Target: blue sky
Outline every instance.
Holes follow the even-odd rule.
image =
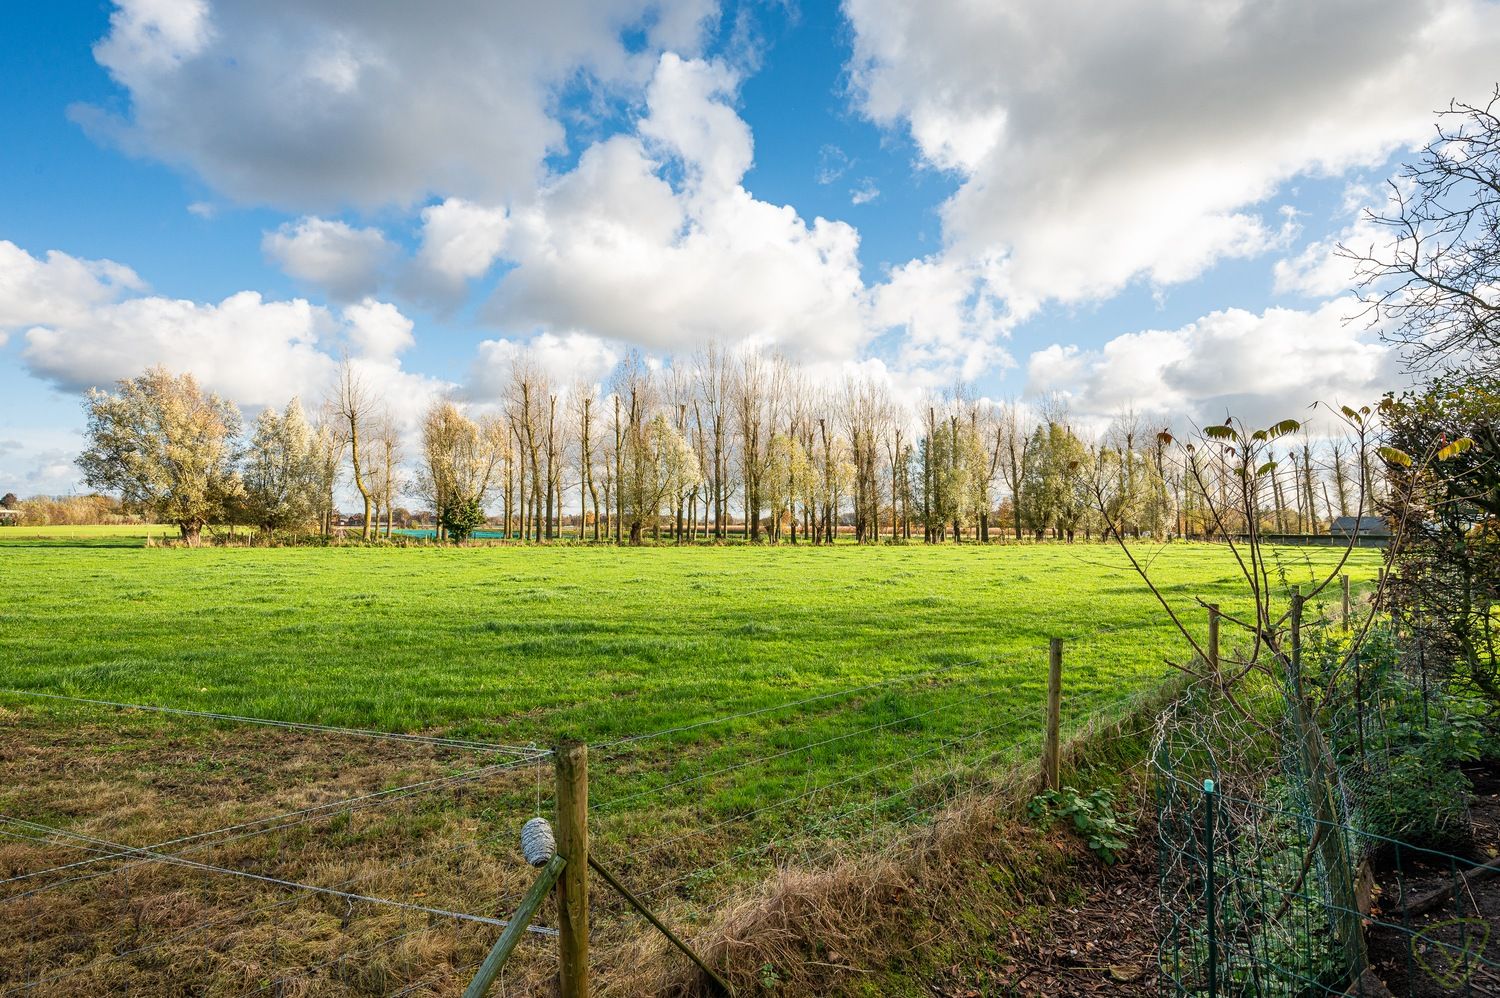
[[[1063,394],[1081,418],[1103,419],[1126,405],[1180,419],[1233,408],[1255,417],[1331,396],[1364,402],[1400,379],[1376,332],[1347,323],[1349,274],[1329,252],[1334,239],[1364,237],[1355,219],[1449,98],[1478,99],[1491,88],[1500,16],[1491,0],[1328,0],[1295,6],[1224,2],[1207,13],[1163,0],[1109,6],[1019,2],[1003,13],[956,1],[759,2],[566,0],[542,7],[447,0],[434,6],[267,0],[133,0],[127,3],[5,4],[0,16],[0,362],[0,492],[69,491],[81,421],[78,392],[158,362],[187,369],[248,408],[320,391],[335,353],[350,348],[411,411],[437,392],[489,402],[508,359],[529,348],[557,377],[601,379],[628,346],[678,356],[709,339],[785,352],[827,377],[858,369],[911,400],[963,381],[994,397]]]

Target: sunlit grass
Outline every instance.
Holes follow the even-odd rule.
[[[1118,550],[1108,545],[973,547],[483,548],[145,548],[141,528],[72,528],[49,535],[13,528],[0,532],[0,686],[279,719],[404,731],[429,730],[514,744],[547,745],[564,736],[600,743],[906,676],[902,682],[640,744],[613,767],[633,774],[610,787],[610,769],[601,764],[600,800],[686,779],[677,800],[721,811],[735,812],[888,762],[916,756],[926,765],[1036,737],[1049,637],[1066,640],[1065,713],[1072,718],[1141,690],[1184,656],[1185,646]],[[1231,556],[1222,546],[1140,547],[1164,591],[1201,627],[1193,596],[1220,602],[1229,613],[1245,606]],[[1328,548],[1296,548],[1279,552],[1290,582],[1303,582],[1338,556]],[[1356,580],[1374,576],[1378,553],[1361,550],[1349,567]],[[710,780],[710,774],[769,754],[781,758]],[[0,695],[0,704],[39,703]]]

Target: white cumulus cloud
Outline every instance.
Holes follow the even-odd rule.
[[[347,326],[347,337],[360,355],[368,358],[388,360],[415,345],[413,333],[414,323],[392,304],[367,298],[358,303],[345,307],[342,314]]]
[[[1430,132],[1433,110],[1454,97],[1483,96],[1494,84],[1493,53],[1500,38],[1500,5],[1478,0],[1321,0],[1305,3],[1157,0],[1100,5],[1028,0],[1009,2],[846,0],[845,9],[855,32],[851,75],[860,108],[875,122],[908,129],[928,165],[957,173],[962,185],[942,210],[947,246],[953,252],[1005,258],[993,278],[1013,313],[1024,316],[1048,299],[1069,302],[1109,297],[1137,278],[1164,285],[1192,279],[1222,259],[1255,255],[1282,244],[1283,232],[1263,218],[1260,203],[1297,174],[1336,174],[1356,165],[1375,164]]]
[[[0,240],[0,345],[4,344],[10,331],[60,317],[76,320],[86,316],[91,308],[143,287],[143,282],[131,268],[108,260],[84,260],[53,249],[40,260],[10,241]]]
[[[651,85],[641,136],[619,135],[586,148],[574,170],[552,181],[535,202],[514,209],[505,253],[515,266],[503,278],[489,310],[492,319],[509,328],[566,334],[577,330],[658,350],[685,350],[709,340],[777,344],[798,355],[850,357],[866,340],[865,289],[859,272],[857,231],[846,223],[819,218],[804,220],[793,208],[756,200],[740,183],[754,156],[749,131],[730,105],[735,79],[721,64],[663,55]],[[669,166],[682,176],[679,188],[664,178]]]
[[[497,402],[507,397],[512,366],[517,359],[524,357],[544,373],[555,388],[566,390],[577,380],[585,384],[603,383],[625,354],[619,345],[588,334],[574,331],[562,333],[543,333],[525,341],[502,339],[485,340],[479,344],[465,387],[466,394],[478,402]]]
[[[229,197],[307,211],[413,203],[433,194],[499,202],[534,188],[544,156],[564,145],[564,129],[552,114],[557,89],[574,81],[631,92],[649,76],[655,56],[665,49],[694,52],[714,7],[709,0],[555,0],[544,4],[509,0],[429,0],[423,3],[335,4],[285,0],[117,0],[108,35],[95,47],[95,58],[129,94],[129,108],[120,116],[97,106],[74,106],[73,116],[85,126],[130,148],[189,168]]]
[[[397,256],[398,250],[379,229],[354,227],[342,221],[311,217],[305,217],[264,234],[262,248],[266,255],[290,276],[341,301],[353,300],[375,292],[386,270]]]
[[[134,272],[108,261],[80,260],[54,251],[41,260],[7,242],[0,244],[0,329],[25,327],[19,359],[28,373],[67,393],[110,384],[158,364],[193,373],[204,386],[248,408],[283,404],[294,394],[314,405],[329,389],[340,350],[346,346],[365,377],[406,423],[412,424],[427,399],[453,385],[403,369],[396,355],[414,345],[413,323],[391,304],[367,299],[335,312],[301,298],[274,302],[253,291],[242,291],[212,303],[125,292],[141,285]],[[21,308],[9,296],[19,292]]]
[[[1228,413],[1259,427],[1287,418],[1305,418],[1308,404],[1319,401],[1355,405],[1371,403],[1402,382],[1395,353],[1379,341],[1377,332],[1345,318],[1359,309],[1356,300],[1341,297],[1310,310],[1270,308],[1259,314],[1236,308],[1216,311],[1177,329],[1140,331],[1115,337],[1094,350],[1056,343],[1032,354],[1027,363],[1027,395],[1062,394],[1083,417],[1104,420],[1125,409],[1187,416],[1202,421],[1218,421]]]
[[[422,240],[417,260],[427,272],[451,288],[461,289],[465,282],[485,274],[500,255],[508,228],[508,217],[504,207],[488,207],[458,198],[450,198],[422,210]]]

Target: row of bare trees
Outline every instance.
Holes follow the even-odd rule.
[[[120,394],[92,393],[88,403],[93,445],[80,461],[91,485],[117,492],[128,504],[183,526],[189,538],[209,522],[251,523],[266,533],[336,532],[339,496],[357,495],[363,511],[352,520],[367,540],[405,524],[401,501],[429,510],[441,535],[460,540],[491,523],[507,536],[541,542],[561,537],[614,542],[725,540],[828,543],[850,533],[856,542],[1102,538],[1113,523],[1128,536],[1219,537],[1227,527],[1210,509],[1235,483],[1203,454],[1185,458],[1159,444],[1163,420],[1122,413],[1102,433],[1084,433],[1056,398],[1035,406],[980,398],[961,387],[914,407],[901,403],[884,383],[858,376],[822,383],[780,355],[709,347],[668,365],[631,352],[605,385],[580,380],[559,386],[525,353],[513,360],[500,400],[483,405],[438,398],[410,428],[347,360],[327,397],[310,417],[298,401],[261,412],[242,442],[237,409],[160,369],[119,384]],[[1368,462],[1339,441],[1317,443],[1305,434],[1284,444],[1261,531],[1316,534],[1378,487]],[[1090,499],[1107,482],[1114,506],[1101,514]],[[196,450],[194,461],[180,460],[183,447]]]
[[[501,403],[477,418],[477,439],[488,440],[481,487],[467,494],[506,535],[544,542],[567,534],[578,539],[639,543],[647,533],[679,542],[740,537],[751,541],[827,543],[846,533],[861,543],[887,539],[941,541],[1103,536],[1112,521],[1132,536],[1218,537],[1227,527],[1210,509],[1234,485],[1229,475],[1202,454],[1190,460],[1160,445],[1163,421],[1124,412],[1098,434],[1083,433],[1058,399],[1035,406],[980,398],[961,388],[911,407],[898,400],[884,383],[854,375],[829,385],[778,354],[755,351],[730,352],[712,343],[687,358],[660,365],[632,351],[604,385],[579,380],[560,386],[524,353],[512,363]],[[1270,477],[1274,497],[1257,529],[1278,533],[1320,533],[1332,519],[1356,513],[1355,497],[1376,487],[1373,469],[1340,441],[1316,441],[1305,434],[1284,443],[1282,469]],[[434,434],[434,414],[462,417],[455,402],[436,402],[423,428],[423,467],[413,479],[413,496],[443,517],[441,434]],[[1107,480],[1115,503],[1107,518],[1094,510],[1091,495]]]

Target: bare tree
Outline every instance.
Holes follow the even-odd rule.
[[[733,394],[734,381],[732,368],[721,346],[711,341],[695,355],[693,365],[698,397],[701,403],[701,418],[708,436],[711,459],[705,468],[713,513],[713,530],[715,538],[721,540],[725,537],[727,524],[728,436],[728,414]]]
[[[854,521],[856,541],[862,543],[878,541],[880,498],[877,471],[879,460],[881,418],[890,410],[889,398],[883,386],[863,377],[854,377],[844,383],[839,401],[839,410],[853,465],[853,487]]]
[[[391,412],[387,409],[376,423],[374,440],[380,456],[381,472],[379,480],[381,500],[385,513],[385,535],[388,539],[392,534],[395,521],[394,514],[394,499],[402,488],[402,470],[404,455],[402,449],[402,438],[399,425]]]
[[[1347,448],[1342,441],[1334,440],[1329,444],[1329,470],[1332,476],[1337,500],[1337,515],[1343,517],[1350,516],[1350,479]],[[1330,503],[1330,519],[1332,516],[1332,504]]]
[[[631,350],[615,373],[614,404],[616,535],[616,542],[621,543],[628,513],[631,543],[639,543],[649,497],[653,494],[648,482],[653,481],[654,469],[649,466],[652,451],[645,438],[645,424],[657,406],[657,383],[654,375],[639,352]]]
[[[364,454],[362,448],[365,444],[363,437],[376,410],[375,398],[346,354],[340,361],[331,401],[334,410],[340,420],[352,467],[352,477],[363,503],[362,539],[367,540],[371,537],[374,499],[363,469]]]
[[[1391,319],[1394,326],[1385,334],[1403,346],[1415,367],[1427,369],[1456,361],[1493,373],[1500,370],[1500,89],[1498,85],[1484,107],[1455,101],[1439,113],[1434,137],[1423,149],[1416,163],[1407,165],[1389,185],[1389,200],[1385,212],[1365,211],[1365,220],[1391,239],[1387,246],[1339,247],[1340,254],[1355,264],[1361,295],[1370,320]]]
[[[582,540],[584,529],[588,523],[589,509],[593,508],[593,541],[600,540],[599,501],[593,466],[595,458],[594,435],[595,417],[598,394],[597,386],[579,380],[570,393],[579,435],[579,483],[580,505],[579,536]]]
[[[761,482],[766,460],[766,411],[773,376],[770,366],[759,354],[747,352],[740,355],[733,371],[732,391],[740,449],[741,478],[743,489],[745,535],[747,540],[756,541],[760,537]]]
[[[1021,514],[1022,504],[1022,493],[1033,429],[1026,410],[1016,401],[1007,401],[997,410],[996,447],[1000,453],[999,466],[1001,477],[1011,496],[1014,536],[1019,541],[1023,535]]]
[[[548,518],[546,529],[550,532],[551,468],[547,468],[545,484],[542,457],[549,444],[550,393],[545,375],[530,354],[523,353],[512,360],[506,406],[509,431],[516,439],[519,461],[521,530],[523,535],[539,541],[543,538],[543,516]]]

